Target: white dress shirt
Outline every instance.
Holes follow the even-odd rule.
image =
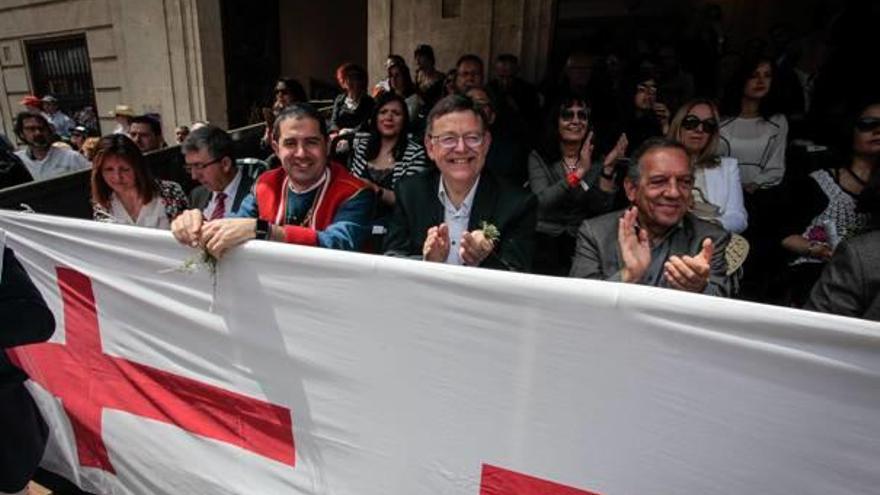
[[[222,218],[228,218],[233,211],[232,209],[239,185],[241,183],[242,171],[239,169],[235,176],[222,192],[226,194],[225,203],[225,211]],[[210,200],[203,211],[204,218],[211,218],[213,212],[217,205],[217,198],[218,192],[212,191]]]
[[[122,203],[115,194],[111,194],[110,205],[110,211],[115,221],[115,223],[168,230],[170,225],[165,209],[165,205],[160,195],[156,194],[150,202],[142,206],[136,219],[132,219]]]
[[[456,208],[451,201],[446,191],[443,179],[440,178],[438,192],[438,198],[444,209],[444,223],[447,225],[450,242],[450,246],[446,261],[447,264],[463,265],[459,253],[462,236],[468,231],[468,226],[474,198],[479,182],[479,177],[462,202],[460,207]]]

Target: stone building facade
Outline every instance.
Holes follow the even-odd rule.
[[[35,60],[29,60],[29,47],[51,40],[84,40],[91,74],[94,100],[103,133],[113,129],[113,120],[110,114],[118,104],[129,104],[136,113],[157,113],[162,116],[165,139],[172,143],[175,124],[203,118],[224,126],[227,122],[223,46],[219,0],[76,0],[54,1],[24,0],[0,0],[0,126],[0,130],[12,138],[12,118],[23,108],[19,103],[23,96],[34,93]]]

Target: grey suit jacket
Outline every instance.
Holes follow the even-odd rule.
[[[577,244],[570,276],[575,277],[615,281],[620,281],[622,265],[618,241],[618,221],[625,210],[619,210],[583,222],[578,232]],[[709,282],[704,292],[706,294],[726,297],[731,295],[731,283],[726,273],[727,267],[724,252],[730,238],[730,234],[717,225],[703,221],[689,213],[683,218],[680,229],[670,234],[669,240],[670,244],[669,255],[696,255],[702,248],[702,242],[707,236],[713,240],[714,248]],[[665,279],[658,285],[666,287]]]
[[[852,238],[838,246],[831,260],[814,286],[804,309],[880,321],[880,229]]]
[[[253,184],[258,176],[268,168],[267,164],[261,160],[251,158],[237,159],[236,164],[242,172],[242,177],[234,197],[231,210],[233,212],[237,211],[242,201],[251,191]],[[190,192],[190,207],[204,210],[207,206],[212,196],[212,192],[200,185]]]

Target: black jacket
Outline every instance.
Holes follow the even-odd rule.
[[[40,294],[10,249],[6,248],[4,252],[2,276],[0,280],[0,317],[3,321],[0,331],[0,439],[0,492],[16,492],[22,489],[32,477],[42,457],[48,431],[32,399],[23,383],[27,378],[26,374],[10,362],[5,352],[7,348],[49,340],[55,328],[54,317]]]
[[[536,221],[537,201],[534,195],[524,190],[501,183],[492,175],[484,170],[477,187],[468,227],[469,231],[480,229],[483,221],[494,225],[499,230],[500,240],[496,244],[495,251],[483,262],[482,267],[522,271],[530,271],[534,247],[534,236]],[[444,222],[444,209],[438,197],[440,174],[437,170],[430,173],[407,177],[399,181],[395,189],[396,201],[384,247],[386,254],[421,258],[428,229]]]

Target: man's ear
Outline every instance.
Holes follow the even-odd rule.
[[[492,143],[492,137],[491,133],[487,127],[484,132],[484,136],[483,145],[484,146],[487,153]]]
[[[226,156],[221,159],[221,161],[222,165],[224,169],[224,170],[228,171],[234,169],[235,167],[235,162],[231,157],[227,156]]]
[[[271,130],[268,135],[273,153],[277,155],[279,150],[279,146],[277,141],[274,135],[273,137]]]
[[[626,177],[623,182],[624,189],[627,198],[630,203],[633,204],[635,203],[637,193],[638,185],[632,181],[631,177]]]
[[[426,153],[431,160],[434,161],[434,150],[432,137],[427,133],[424,136],[424,145]]]

